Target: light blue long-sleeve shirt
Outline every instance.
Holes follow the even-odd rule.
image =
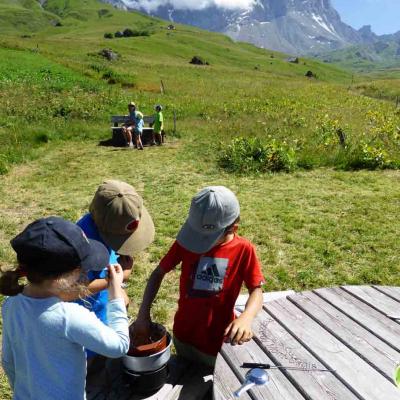
[[[19,294],[4,301],[2,308],[3,325],[2,364],[14,393],[13,400],[85,400],[86,359],[84,347],[99,354],[112,358],[117,358],[126,354],[129,348],[128,320],[123,299],[114,299],[107,304],[108,326],[103,324],[94,313],[77,304],[64,302],[56,297],[38,299]]]

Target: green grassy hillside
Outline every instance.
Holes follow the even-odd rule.
[[[19,33],[21,34],[41,30],[49,26],[56,24],[59,18],[53,14],[43,10],[38,1],[32,0],[22,0],[18,1],[8,0],[4,0],[0,2],[0,24],[2,33]]]
[[[15,261],[8,240],[32,219],[45,215],[58,215],[74,220],[86,211],[96,187],[103,179],[113,177],[131,182],[143,196],[155,222],[157,233],[155,242],[145,253],[138,255],[129,291],[133,304],[129,311],[135,315],[149,273],[172,242],[187,213],[191,196],[201,187],[212,184],[222,184],[234,189],[241,203],[241,233],[255,243],[267,278],[266,290],[293,289],[300,290],[346,283],[356,284],[367,283],[400,285],[400,255],[398,214],[400,193],[400,175],[396,169],[400,156],[400,112],[395,103],[400,88],[399,79],[364,78],[323,63],[301,58],[297,64],[287,62],[285,55],[234,42],[224,36],[181,25],[169,32],[166,22],[136,13],[127,13],[94,1],[47,1],[42,10],[36,2],[15,2],[0,0],[0,171],[2,203],[0,207],[0,258],[2,267],[9,267]],[[126,113],[128,101],[136,101],[144,114],[152,114],[155,103],[164,105],[168,143],[163,147],[146,148],[144,152],[98,146],[99,141],[110,138],[110,115]],[[154,318],[170,327],[177,296],[178,274],[170,274],[167,279],[154,306]],[[275,160],[293,162],[293,173],[264,173],[256,167]],[[106,39],[103,35],[127,29],[137,32],[140,36]],[[231,156],[228,166],[239,165],[242,171],[232,173],[220,165],[223,154]],[[107,48],[119,54],[118,60],[109,61],[98,53]],[[194,55],[210,62],[206,67],[188,63]],[[10,399],[5,382],[0,390],[0,399]],[[345,145],[340,145],[337,132],[345,132]],[[177,116],[177,131],[173,132],[173,114]],[[317,78],[304,77],[309,69]]]
[[[368,45],[357,45],[334,51],[318,56],[319,59],[359,73],[373,73],[382,70],[387,74],[389,72],[394,69],[399,69],[400,65],[400,46],[398,42],[394,40],[386,42],[379,42]]]

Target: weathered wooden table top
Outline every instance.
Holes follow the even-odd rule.
[[[325,400],[351,400],[355,399],[372,400],[400,400],[400,390],[395,387],[392,376],[396,365],[400,360],[400,287],[358,286],[345,286],[338,288],[326,288],[297,294],[265,304],[262,311],[255,320],[254,326],[255,338],[247,344],[240,346],[224,345],[218,357],[214,377],[214,400],[229,400],[233,398],[233,392],[239,388],[248,369],[240,368],[243,362],[259,362],[274,365],[316,369],[331,369],[335,372],[302,371],[279,369],[269,370],[270,382],[267,386],[254,388],[242,395],[241,399],[295,400],[302,399]]]

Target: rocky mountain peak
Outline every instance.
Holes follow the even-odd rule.
[[[284,52],[295,55],[316,54],[342,48],[351,44],[370,43],[375,41],[377,37],[368,26],[362,28],[358,31],[342,22],[338,12],[334,9],[330,0],[255,0],[245,9],[237,9],[217,7],[215,2],[211,0],[205,0],[193,6],[191,2],[182,0],[157,1],[151,2],[147,0],[103,0],[116,6],[139,10],[167,20],[197,26],[207,30],[225,33],[235,40],[250,42],[260,47]]]
[[[372,29],[371,25],[364,25],[366,26],[362,26],[358,31],[364,43],[372,43],[376,41],[378,37],[372,30]]]

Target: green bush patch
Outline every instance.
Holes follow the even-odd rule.
[[[293,171],[296,167],[295,151],[285,143],[273,139],[267,143],[258,138],[248,138],[240,137],[232,140],[230,144],[222,148],[219,157],[219,165],[223,168],[231,172],[244,173],[253,172],[257,173],[274,172],[281,172],[279,171],[289,172]]]

